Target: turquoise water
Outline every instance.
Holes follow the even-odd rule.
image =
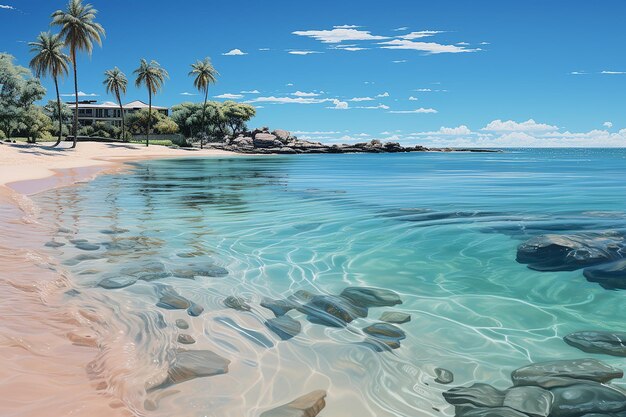
[[[510,386],[510,371],[532,361],[593,356],[622,369],[626,367],[626,358],[586,354],[562,342],[563,335],[580,329],[625,330],[626,291],[609,291],[585,280],[581,272],[537,272],[515,261],[517,245],[536,234],[626,229],[626,150],[579,149],[511,150],[504,153],[427,153],[372,155],[325,155],[171,159],[135,163],[126,172],[101,176],[89,183],[45,192],[34,198],[42,209],[42,219],[66,229],[50,237],[67,245],[50,250],[64,263],[79,294],[68,296],[68,304],[111,318],[106,325],[93,325],[103,341],[96,367],[112,393],[123,399],[128,406],[148,415],[251,416],[317,388],[328,390],[324,416],[377,416],[454,415],[440,394],[449,387],[434,382],[434,368],[445,367],[455,374],[455,385],[486,381],[501,389]],[[303,324],[302,334],[283,342],[262,324],[274,315],[259,305],[262,296],[281,298],[301,289],[337,295],[346,286],[371,286],[391,289],[401,294],[403,305],[370,309],[369,318],[355,320],[346,328],[331,328],[307,322],[301,314],[292,314]],[[185,318],[197,343],[188,349],[208,348],[232,361],[228,374],[176,384],[176,393],[145,392],[146,381],[157,380],[176,346],[176,318]],[[230,271],[227,277],[166,278],[139,282],[123,289],[108,290],[95,286],[102,278],[157,262],[168,272],[213,263]],[[412,314],[412,321],[399,326],[408,334],[398,350],[380,353],[363,346],[361,328],[378,321],[381,312],[393,310]],[[155,307],[160,284],[170,284],[176,291],[206,309],[199,317]],[[253,311],[241,312],[226,308],[222,300],[231,294],[249,299]],[[67,241],[82,238],[101,247],[97,250],[84,252]],[[158,403],[158,408],[145,411],[146,399]],[[119,229],[124,233],[108,234],[102,232]]]

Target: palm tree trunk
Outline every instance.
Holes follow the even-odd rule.
[[[149,87],[149,113],[147,129],[146,134],[146,146],[149,146],[149,134],[151,126],[151,111],[152,93]]]
[[[202,118],[203,134],[200,139],[201,149],[203,149],[203,145],[204,137],[206,134],[205,115],[208,96],[208,87],[206,87],[205,90],[205,95],[203,109]]]
[[[59,93],[58,82],[56,75],[54,78],[54,82],[56,91],[57,101],[57,108],[59,120],[59,129],[58,138],[56,142],[53,146],[54,147],[58,146],[60,143],[62,139],[62,110],[60,97]]]
[[[116,94],[118,102],[120,107],[122,123],[121,124],[122,139],[125,143],[127,141],[125,135],[125,122],[123,106],[122,106],[120,94],[118,89],[116,89]]]
[[[73,47],[71,52],[72,58],[74,76],[75,98],[75,111],[74,115],[73,136],[74,134],[73,140],[73,144],[71,148],[75,148],[77,143],[78,119],[78,94],[77,73],[76,52]]]

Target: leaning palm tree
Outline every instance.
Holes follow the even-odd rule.
[[[56,25],[61,27],[60,34],[70,51],[70,58],[73,65],[75,96],[75,106],[73,130],[73,149],[76,145],[78,126],[78,96],[77,67],[76,56],[78,51],[85,51],[91,56],[94,41],[101,46],[102,42],[101,39],[105,34],[104,28],[99,24],[94,22],[97,12],[91,4],[83,4],[81,0],[69,0],[66,11],[58,10],[52,14],[52,25]]]
[[[192,69],[188,75],[194,77],[194,86],[202,93],[204,93],[204,100],[201,124],[205,133],[206,131],[205,117],[208,95],[208,88],[210,84],[215,84],[219,74],[215,69],[211,63],[210,59],[208,57],[201,61],[199,60],[195,63],[191,65]],[[203,140],[201,137],[200,142],[200,147],[203,148]]]
[[[126,142],[125,131],[125,122],[124,111],[121,100],[121,95],[126,93],[128,81],[124,73],[117,67],[106,71],[105,72],[105,79],[103,82],[107,93],[113,93],[117,99],[120,109],[122,121],[121,127],[122,139]]]
[[[146,146],[149,146],[149,134],[151,126],[152,104],[152,95],[157,93],[162,87],[166,78],[170,78],[168,72],[159,65],[159,63],[153,60],[149,64],[145,59],[141,59],[139,68],[134,71],[136,75],[135,85],[138,87],[145,85],[148,91],[149,97],[149,104],[148,121],[146,133]]]
[[[36,76],[40,78],[49,75],[53,78],[56,91],[57,105],[57,109],[59,120],[59,130],[57,142],[53,146],[57,146],[61,142],[62,136],[62,127],[63,123],[62,110],[58,84],[58,78],[68,74],[69,62],[69,57],[62,51],[64,44],[60,36],[49,32],[41,32],[38,36],[36,42],[30,42],[31,52],[35,54],[29,64]]]

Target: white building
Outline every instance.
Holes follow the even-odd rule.
[[[109,102],[98,103],[94,100],[78,101],[78,117],[79,123],[83,126],[93,125],[96,122],[103,122],[111,124],[120,128],[122,121],[120,108],[117,103]],[[148,104],[138,100],[122,105],[125,115],[133,113],[139,110],[149,108]],[[157,111],[167,116],[169,108],[152,105],[152,110]],[[68,102],[67,105],[74,111],[75,102]]]

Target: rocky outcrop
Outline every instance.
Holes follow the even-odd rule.
[[[581,331],[569,334],[564,337],[564,341],[568,344],[588,353],[596,353],[626,357],[626,332],[591,331]]]
[[[387,153],[420,152],[432,151],[437,152],[451,152],[455,151],[474,152],[498,152],[491,150],[471,149],[427,148],[421,146],[411,146],[405,147],[396,142],[388,142],[384,143],[378,140],[352,144],[337,144],[329,145],[307,140],[299,139],[286,130],[278,129],[271,131],[266,127],[240,133],[236,138],[225,138],[224,142],[210,144],[207,146],[217,149],[226,150],[239,153],[284,154],[323,153]]]

